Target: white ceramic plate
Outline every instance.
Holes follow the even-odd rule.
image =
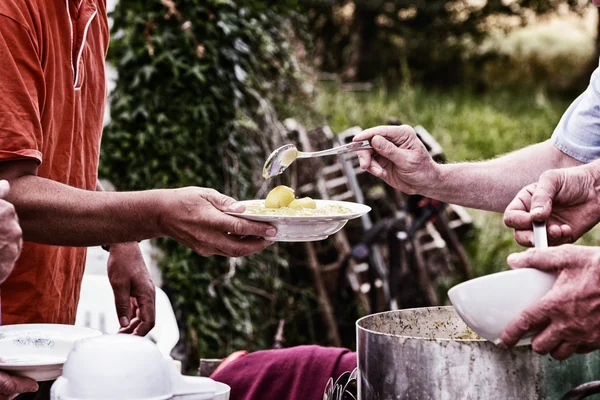
[[[9,325],[0,327],[0,369],[15,375],[27,377],[39,381],[53,380],[61,375],[63,365],[76,340],[102,335],[101,332],[91,329],[68,325],[48,324],[28,324],[26,325]]]
[[[361,217],[371,211],[371,208],[363,204],[348,202],[328,200],[315,200],[317,204],[317,209],[329,206],[339,206],[349,209],[350,213],[324,216],[272,216],[251,214],[246,212],[242,213],[228,213],[228,214],[254,221],[265,222],[274,226],[278,232],[276,236],[264,238],[270,241],[287,242],[303,242],[323,240],[341,230],[349,220]],[[244,205],[264,205],[264,200],[252,200],[240,202]]]

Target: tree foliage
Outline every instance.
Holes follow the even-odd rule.
[[[211,187],[238,198],[254,198],[260,183],[260,167],[265,159],[265,152],[273,148],[277,135],[278,124],[269,104],[297,93],[298,68],[292,47],[292,26],[298,18],[294,1],[251,0],[240,2],[229,0],[165,0],[149,2],[140,0],[120,0],[112,16],[114,21],[109,59],[117,68],[119,76],[111,98],[111,123],[106,127],[102,150],[101,174],[111,180],[119,190],[137,190],[191,186]],[[302,273],[288,268],[287,262],[275,248],[249,259],[202,258],[171,240],[159,240],[164,256],[162,262],[164,282],[180,320],[184,325],[192,362],[198,357],[225,356],[229,351],[242,348],[251,350],[270,347],[279,318],[286,318],[289,332],[295,332],[294,324],[306,324],[314,304],[310,291],[303,284]],[[288,341],[319,340],[288,335]]]
[[[563,5],[578,11],[590,4],[586,1],[574,0],[516,0],[512,1],[494,0],[473,1],[463,0],[423,0],[419,1],[397,0],[309,0],[304,3],[316,45],[316,57],[324,71],[343,72],[347,79],[366,80],[381,76],[388,78],[402,78],[402,74],[411,71],[416,78],[432,83],[444,83],[460,81],[464,75],[465,55],[467,50],[484,38],[495,18],[501,16],[510,16],[524,24],[531,15],[548,13]]]

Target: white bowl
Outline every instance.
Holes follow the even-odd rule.
[[[7,371],[15,375],[26,377],[39,381],[53,380],[60,376],[65,362],[76,341],[85,338],[100,336],[101,332],[96,330],[68,325],[50,324],[25,324],[23,325],[8,325],[0,327],[0,356],[2,360],[0,364],[0,370]]]
[[[227,385],[223,383],[219,382],[215,382],[216,390],[213,400],[229,400],[230,396],[231,388]]]
[[[460,316],[470,328],[482,337],[494,343],[499,345],[501,335],[507,325],[523,311],[537,303],[543,296],[551,290],[557,278],[552,274],[533,269],[518,269],[489,275],[474,279],[460,284],[450,289],[448,294],[451,301]],[[521,341],[519,345],[531,344],[531,335]]]
[[[277,235],[273,237],[266,237],[267,240],[281,242],[304,242],[324,240],[325,239],[341,230],[349,220],[361,217],[371,211],[371,208],[363,204],[348,202],[328,200],[315,200],[317,204],[317,208],[321,208],[329,206],[340,206],[349,210],[349,213],[326,216],[274,216],[251,214],[247,212],[243,213],[228,213],[228,214],[254,221],[269,223],[277,229]],[[244,205],[264,205],[264,200],[252,200],[239,202]]]
[[[173,359],[164,356],[153,342],[144,338],[122,335],[106,335],[102,337],[84,340],[76,343],[65,364],[63,374],[53,385],[51,391],[51,400],[165,400],[169,399],[194,400],[228,400],[230,391],[228,386],[219,384],[208,378],[183,376]]]
[[[154,343],[147,339],[128,335],[120,334],[118,335],[105,335],[101,337],[85,340],[76,343],[65,364],[63,374],[53,390],[57,398],[63,400],[121,399],[125,393],[128,400],[160,400],[172,398],[173,393],[171,377],[172,372],[167,362]]]

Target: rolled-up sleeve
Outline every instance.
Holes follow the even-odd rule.
[[[564,114],[553,134],[552,141],[555,146],[564,153],[584,163],[588,163],[600,158],[600,69],[596,69],[592,76],[590,84],[584,93],[575,100]]]
[[[44,78],[36,47],[31,35],[25,27],[9,17],[0,14],[0,161],[28,158],[42,162],[43,135],[40,118],[40,105],[44,97]]]

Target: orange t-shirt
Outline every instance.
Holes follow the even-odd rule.
[[[105,0],[1,0],[0,5],[0,161],[29,158],[39,161],[38,175],[70,186],[87,190],[95,190],[106,93],[104,61],[109,41],[109,33]],[[25,243],[20,257],[13,272],[1,287],[2,322],[6,324],[27,323],[74,323],[87,249]]]

